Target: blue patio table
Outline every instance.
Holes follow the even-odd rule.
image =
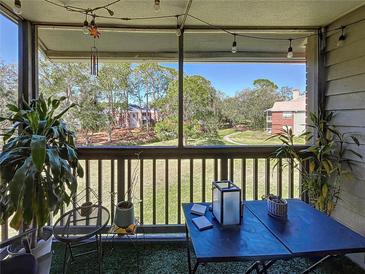
[[[323,256],[323,258],[301,273],[308,273],[321,263],[332,256],[365,251],[365,238],[326,215],[318,211],[302,201],[295,199],[288,199],[288,220],[284,221],[276,219],[267,214],[266,201],[249,201],[245,203],[242,225],[223,226],[218,223],[209,210],[205,215],[213,224],[213,228],[201,231],[192,223],[192,219],[197,216],[189,213],[193,203],[183,204],[186,223],[186,232],[187,250],[189,273],[195,273],[199,265],[209,262],[219,262],[253,260],[257,261],[249,267],[245,273],[249,273],[254,270],[258,273],[266,273],[268,268],[279,259],[289,259],[301,256]],[[196,258],[196,262],[192,268],[189,244],[190,238]],[[208,203],[201,203],[208,206]]]

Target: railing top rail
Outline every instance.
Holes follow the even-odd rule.
[[[271,157],[280,145],[249,145],[245,146],[187,146],[182,148],[167,146],[153,146],[148,147],[136,146],[108,146],[86,147],[78,147],[77,151],[80,159],[87,159],[91,160],[104,159],[119,159],[117,158],[132,159],[138,157],[142,159],[173,159],[184,158],[188,159],[219,158],[240,158],[244,157],[249,158],[262,158]],[[294,146],[298,152],[308,147],[304,145]]]

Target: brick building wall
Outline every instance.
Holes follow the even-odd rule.
[[[281,129],[282,131],[283,126],[288,126],[293,128],[294,124],[294,117],[293,113],[291,118],[284,118],[283,116],[283,112],[272,112],[272,134],[280,133]]]

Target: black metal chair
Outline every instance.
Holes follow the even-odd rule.
[[[13,256],[14,257],[6,258],[0,261],[0,273],[5,274],[24,274],[22,273],[36,274],[38,269],[38,264],[36,259],[31,253],[29,242],[27,236],[35,231],[35,229],[30,229],[30,230],[9,239],[5,241],[0,243],[0,250],[16,242],[21,241],[26,251],[26,253],[21,254]]]

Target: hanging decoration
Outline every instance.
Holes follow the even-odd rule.
[[[94,38],[94,45],[95,46],[91,47],[90,66],[90,72],[92,76],[98,76],[99,61],[98,50],[96,46],[96,38]]]
[[[95,17],[93,15],[93,18],[90,24],[89,31],[90,36],[93,38],[94,44],[92,48],[91,47],[90,65],[90,69],[91,75],[96,76],[98,76],[99,61],[98,50],[96,46],[96,39],[99,39],[101,34],[99,31],[95,21]]]

